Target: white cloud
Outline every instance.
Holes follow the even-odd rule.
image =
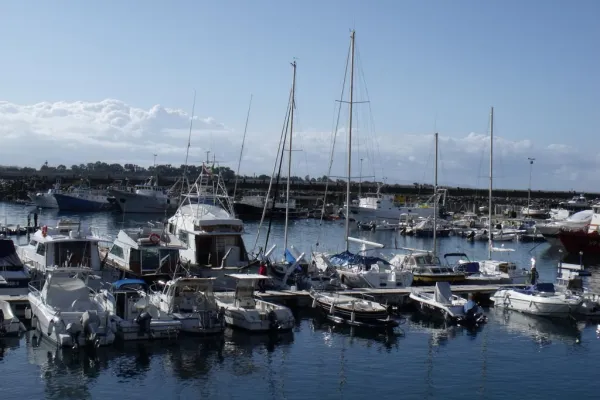
[[[30,105],[0,102],[0,145],[2,164],[39,166],[47,159],[51,165],[63,164],[68,165],[97,161],[151,164],[154,153],[158,154],[157,162],[179,165],[184,162],[190,121],[189,112],[156,105],[148,109],[135,108],[119,100],[108,99],[98,102],[46,102]],[[600,158],[565,144],[535,145],[530,139],[510,140],[503,137],[495,137],[494,145],[496,186],[504,188],[525,188],[528,183],[529,170],[528,157],[536,157],[533,172],[533,187],[596,192],[596,177],[600,169]],[[368,179],[387,177],[389,182],[431,182],[433,178],[433,134],[383,133],[367,135],[357,129],[353,145],[353,175],[358,176],[362,157],[363,176]],[[441,133],[439,139],[439,184],[486,187],[489,161],[489,135],[471,132],[452,136]],[[189,159],[196,163],[205,158],[205,151],[211,151],[222,163],[236,169],[242,133],[211,117],[196,117],[194,121]],[[303,150],[294,153],[293,175],[321,176],[327,173],[330,158],[331,132],[314,129],[294,133],[294,148]],[[248,174],[270,174],[273,168],[280,132],[253,132],[250,125],[245,148],[241,171]],[[332,175],[342,176],[346,175],[346,134],[344,128],[337,131]],[[281,121],[273,121],[276,128]]]

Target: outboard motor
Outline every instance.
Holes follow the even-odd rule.
[[[80,335],[83,330],[82,324],[78,323],[69,323],[66,328],[66,330],[69,334],[71,338],[73,345],[73,349],[74,349],[78,348],[79,344],[79,339]]]
[[[150,329],[151,319],[152,321],[152,316],[146,311],[142,311],[134,320],[134,321],[139,327],[138,332],[138,336],[143,336],[147,334],[151,337],[152,337],[152,333]]]
[[[82,326],[86,344],[96,347],[100,347],[100,341],[97,337],[98,332],[101,322],[99,317],[97,311],[93,310],[88,310],[81,316],[80,321]]]
[[[267,317],[269,321],[269,328],[272,330],[278,330],[280,326],[279,325],[275,311],[271,310],[268,314]]]

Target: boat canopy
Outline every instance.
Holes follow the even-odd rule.
[[[146,282],[140,279],[124,279],[113,282],[112,285],[113,289],[117,290],[130,289],[132,285],[135,289],[138,289],[134,286],[141,286],[142,289],[146,289],[148,286]]]
[[[0,239],[0,270],[4,267],[16,267],[21,268],[23,264],[17,254],[13,241],[10,239]]]

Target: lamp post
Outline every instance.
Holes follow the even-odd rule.
[[[532,167],[535,160],[535,158],[528,158],[530,166],[529,183],[528,195],[527,212],[529,217],[531,217],[530,207],[531,195],[531,189],[532,171]]]

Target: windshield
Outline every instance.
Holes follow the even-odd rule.
[[[423,255],[415,256],[415,260],[417,265],[439,265],[440,263],[439,258],[436,256],[431,255],[433,254],[426,254],[428,255]]]

